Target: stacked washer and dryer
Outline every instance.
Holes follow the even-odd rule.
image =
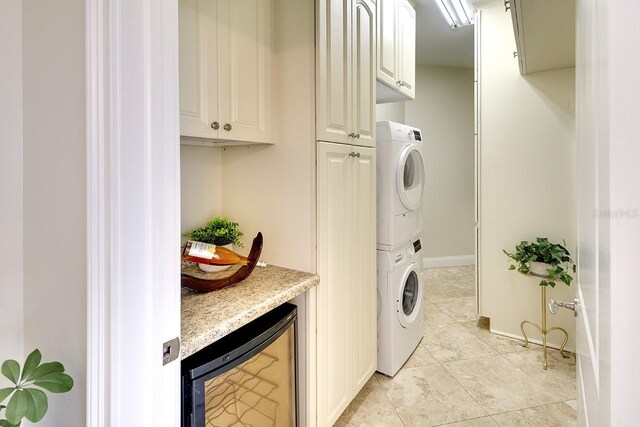
[[[386,121],[377,123],[377,157],[378,161],[377,186],[377,226],[378,358],[377,371],[393,377],[415,350],[423,336],[423,317],[422,300],[424,289],[421,254],[421,238],[423,215],[423,193],[425,182],[425,173],[423,157],[423,138],[420,130],[406,125]]]

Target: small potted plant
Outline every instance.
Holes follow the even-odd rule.
[[[570,272],[575,273],[576,267],[568,251],[565,247],[566,243],[560,244],[552,243],[546,238],[537,238],[535,242],[523,241],[515,247],[515,252],[511,253],[503,249],[503,251],[512,261],[508,270],[516,270],[523,274],[537,276],[541,278],[540,286],[548,286],[555,287],[558,280],[569,286],[573,279]]]
[[[239,228],[239,224],[226,218],[215,217],[206,226],[199,228],[185,234],[188,239],[200,242],[212,244],[225,247],[232,250],[234,245],[238,247],[245,247],[240,239],[244,234]],[[219,266],[204,264],[198,264],[200,269],[206,272],[218,272],[230,268],[230,266]]]
[[[66,373],[63,365],[58,362],[41,363],[42,355],[37,348],[27,357],[22,369],[16,360],[7,360],[2,363],[0,370],[3,376],[13,383],[13,386],[0,389],[0,427],[16,427],[20,426],[24,418],[33,423],[40,422],[48,410],[48,398],[44,391],[55,393],[65,393],[71,390],[73,386],[73,379]]]

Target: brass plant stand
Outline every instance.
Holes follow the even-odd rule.
[[[551,332],[556,330],[561,331],[564,335],[564,340],[559,350],[562,357],[569,358],[569,356],[564,354],[564,348],[568,340],[568,334],[566,330],[560,327],[553,327],[547,330],[547,315],[546,311],[547,305],[547,286],[541,286],[541,318],[542,324],[541,326],[533,322],[527,320],[521,321],[520,328],[525,339],[525,343],[521,345],[528,348],[529,340],[524,328],[525,324],[529,324],[534,326],[541,332],[544,358],[543,361],[543,369],[547,370],[548,363],[547,350],[547,335]],[[534,278],[544,280],[545,277],[529,274],[524,275],[530,278]]]

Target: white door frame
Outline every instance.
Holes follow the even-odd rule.
[[[179,360],[163,367],[162,343],[180,335],[180,297],[179,274],[180,214],[178,95],[178,0],[86,0],[87,151],[88,293],[87,402],[87,426],[160,426],[179,425],[180,401]]]

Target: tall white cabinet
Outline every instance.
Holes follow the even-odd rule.
[[[376,234],[376,172],[375,149],[343,144],[319,142],[317,156],[317,201],[318,271],[321,281],[317,288],[317,312],[318,426],[330,426],[336,421],[343,411],[372,375],[376,368],[377,331],[376,326],[376,266],[375,262]]]
[[[354,144],[373,147],[375,143],[375,96],[377,47],[376,42],[376,4],[370,0],[318,0],[317,31],[317,60],[318,64],[317,85],[317,139],[323,141]]]
[[[180,132],[184,143],[197,143],[234,141],[245,143],[271,143],[271,95],[272,18],[273,0],[179,0]]]
[[[378,32],[377,87],[377,102],[405,101],[409,99],[415,99],[416,34],[416,11],[408,0],[378,0],[377,6]]]
[[[317,0],[317,68],[316,79],[317,155],[317,270],[321,280],[317,288],[317,399],[317,427],[331,426],[370,378],[377,366],[376,229],[376,167],[375,136],[376,122],[377,14],[375,1],[367,0]]]

